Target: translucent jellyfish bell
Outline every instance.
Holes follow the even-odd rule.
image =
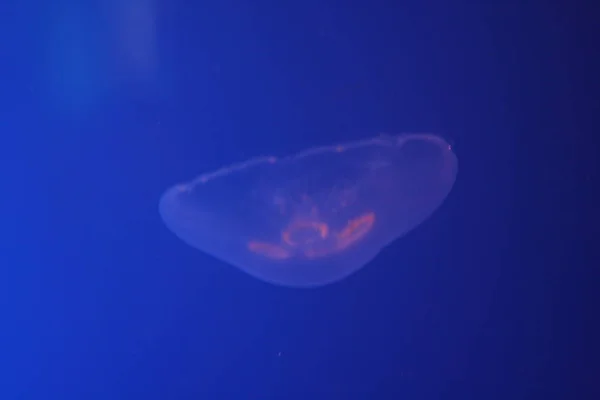
[[[231,166],[203,175],[192,181],[169,189],[160,200],[160,213],[167,227],[186,243],[267,282],[286,286],[301,287],[319,286],[338,281],[357,271],[374,258],[386,245],[410,231],[426,219],[441,205],[453,186],[457,170],[457,160],[448,143],[438,136],[430,134],[407,134],[396,136],[379,136],[372,139],[335,146],[313,148],[287,158],[264,157]]]

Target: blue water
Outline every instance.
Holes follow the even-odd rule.
[[[582,264],[575,236],[583,219],[574,172],[589,170],[574,163],[590,151],[572,145],[587,123],[576,115],[586,107],[581,80],[587,70],[572,49],[591,43],[578,39],[573,10],[554,8],[545,3],[476,5],[472,2],[257,2],[234,0],[203,2],[127,0],[110,2],[38,1],[3,4],[0,91],[3,182],[3,244],[0,281],[0,400],[229,399],[530,399],[559,396],[592,381],[597,371],[586,359],[583,295],[586,287],[575,273]],[[347,279],[318,289],[300,290],[269,285],[179,241],[162,223],[157,204],[165,189],[220,167],[262,155],[288,155],[308,148],[404,132],[436,133],[451,143],[461,165],[456,184],[435,214]],[[584,12],[579,27],[591,26]]]

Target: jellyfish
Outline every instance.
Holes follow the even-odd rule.
[[[287,157],[261,157],[203,174],[189,182],[176,185],[166,191],[159,200],[159,212],[168,229],[189,245],[266,282],[289,287],[314,287],[327,285],[348,277],[370,262],[388,245],[414,229],[438,209],[452,189],[457,172],[457,160],[450,145],[441,137],[433,134],[403,134],[399,135],[382,135],[369,139],[336,145],[312,148]]]

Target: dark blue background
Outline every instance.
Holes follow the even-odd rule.
[[[2,4],[0,83],[3,203],[0,289],[0,399],[471,399],[598,398],[598,344],[591,344],[594,315],[587,307],[597,264],[584,262],[584,250],[594,242],[578,239],[585,226],[599,221],[589,187],[595,173],[590,134],[597,61],[590,53],[594,20],[590,13],[542,2],[535,4],[424,1],[394,2],[261,2],[228,0],[210,2],[154,1],[154,35],[139,34],[149,43],[133,41],[132,48],[118,50],[140,28],[135,17],[118,30],[118,14],[133,2],[10,2]],[[315,290],[293,290],[267,285],[183,244],[162,225],[157,210],[158,197],[171,185],[211,169],[263,154],[283,155],[315,146],[409,131],[439,133],[452,140],[459,159],[458,181],[447,201],[431,219],[384,251],[370,265],[341,283]],[[128,53],[145,43],[156,56],[154,65],[142,50],[141,63],[128,63]]]

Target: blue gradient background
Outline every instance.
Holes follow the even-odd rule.
[[[586,264],[583,253],[592,244],[577,237],[599,219],[588,191],[595,165],[584,135],[592,131],[591,102],[598,59],[579,50],[591,49],[593,20],[590,13],[547,3],[476,5],[472,2],[413,1],[403,2],[257,2],[230,0],[207,2],[155,1],[89,2],[34,0],[1,4],[0,133],[2,140],[3,213],[0,288],[0,399],[471,399],[598,398],[598,344],[591,344],[595,315],[590,309],[593,262]],[[162,225],[157,209],[158,198],[169,186],[208,170],[262,154],[288,154],[313,146],[369,138],[378,132],[436,132],[452,140],[460,164],[457,182],[448,200],[431,219],[384,251],[370,265],[341,283],[315,290],[292,290],[264,284],[182,243]]]

